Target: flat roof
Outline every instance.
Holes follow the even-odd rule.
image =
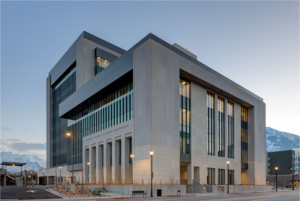
[[[22,166],[27,164],[27,163],[13,162],[2,162],[1,165],[12,166]]]

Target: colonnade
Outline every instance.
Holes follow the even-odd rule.
[[[83,161],[84,181],[87,183],[94,183],[114,181],[114,182],[118,181],[121,182],[122,180],[128,182],[133,180],[133,159],[130,158],[130,154],[132,154],[132,137],[123,135],[118,137],[108,139],[95,143],[91,142],[91,144],[85,146],[83,152]]]

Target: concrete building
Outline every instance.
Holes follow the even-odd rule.
[[[292,167],[295,172],[297,171],[297,166],[295,166],[295,160],[296,162],[295,154],[295,150],[291,149],[293,150],[278,151],[274,152],[269,152],[268,155],[268,175],[275,175],[276,173],[275,167],[277,167],[278,168],[277,173],[279,175],[291,175],[292,173]]]
[[[44,172],[45,176],[52,177],[61,165],[63,176],[71,177],[71,156],[74,149],[74,170],[76,181],[94,182],[126,179],[127,181],[146,182],[150,179],[150,151],[154,151],[153,160],[154,183],[167,182],[172,178],[182,185],[189,185],[196,181],[202,184],[217,185],[228,184],[226,161],[229,161],[230,184],[266,185],[266,162],[265,105],[263,99],[198,61],[197,56],[177,44],[171,45],[151,33],[126,51],[84,31],[53,68],[46,79],[47,88],[47,168]],[[67,131],[73,136],[68,138]],[[131,160],[130,154],[135,155]]]

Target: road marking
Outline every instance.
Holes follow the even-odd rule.
[[[35,193],[35,191],[33,190],[28,190],[30,191],[25,191],[28,192]]]

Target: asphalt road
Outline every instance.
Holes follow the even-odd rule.
[[[4,199],[23,199],[21,200],[28,199],[60,199],[60,197],[49,192],[41,188],[31,188],[12,186],[1,186],[1,200]]]
[[[132,199],[130,198],[126,200],[143,201],[151,200],[160,201],[227,201],[231,200],[236,201],[300,201],[300,193],[299,189],[294,191],[282,192],[255,193],[228,194],[227,193],[219,194],[199,194],[199,196],[193,195],[187,195],[179,197],[156,197],[150,198],[149,196],[144,198],[143,197]],[[18,199],[27,200],[31,199],[42,200],[51,199],[51,201],[62,201],[61,198],[48,192],[41,188],[34,188],[12,187],[7,187],[1,186],[1,200],[9,199],[13,199],[17,200]],[[103,201],[108,199],[98,198],[94,198],[84,199],[85,200],[94,201],[99,200]],[[69,199],[75,201],[82,201],[83,199]],[[111,201],[114,199],[109,199]]]

